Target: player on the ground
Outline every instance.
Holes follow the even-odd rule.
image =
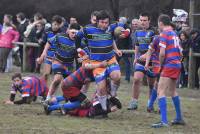
[[[158,26],[161,31],[160,36],[160,40],[159,45],[160,47],[159,58],[161,66],[161,72],[159,81],[158,86],[158,100],[160,111],[161,120],[158,123],[152,124],[152,127],[157,128],[163,127],[167,127],[168,126],[167,113],[167,109],[166,92],[168,89],[171,93],[172,101],[173,101],[176,113],[176,118],[172,121],[172,125],[183,125],[185,124],[181,111],[180,100],[177,92],[176,91],[176,81],[180,74],[181,66],[181,47],[179,43],[179,39],[172,27],[171,24],[170,17],[164,14],[159,16],[158,21]]]
[[[152,42],[149,46],[149,48],[146,54],[146,57],[145,68],[147,71],[150,70],[156,74],[157,79],[155,80],[154,87],[150,96],[149,101],[147,108],[148,113],[149,112],[153,112],[154,111],[154,107],[153,106],[155,101],[157,97],[157,90],[159,77],[160,71],[159,53],[159,36],[157,35],[155,35]]]
[[[45,99],[48,92],[48,87],[47,87],[45,79],[42,77],[39,78],[35,76],[23,77],[23,79],[20,73],[15,73],[12,77],[12,81],[13,81],[10,93],[10,99],[6,101],[5,100],[5,104],[29,104],[33,101],[36,101],[37,97],[40,96],[44,98]],[[22,99],[15,101],[15,97],[17,93],[18,91],[21,95]]]

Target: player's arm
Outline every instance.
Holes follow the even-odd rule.
[[[24,97],[21,99],[13,102],[13,104],[19,104],[17,105],[28,103],[28,97]]]
[[[115,41],[113,39],[113,48],[116,54],[121,57],[122,56],[122,52],[118,49]]]
[[[160,40],[159,44],[160,48],[159,59],[161,66],[163,65],[165,58],[165,52],[167,41],[165,35],[161,33],[160,36]]]
[[[93,69],[102,67],[106,67],[108,64],[108,62],[106,61],[104,61],[98,64],[93,64],[89,63],[83,64],[83,68],[88,69]]]
[[[47,52],[50,47],[50,43],[48,41],[45,45],[45,47],[41,55],[37,60],[38,63],[41,64],[46,56],[47,54]]]
[[[152,46],[153,46],[152,43],[151,43],[147,52],[146,55],[145,69],[147,69],[148,71],[149,67],[150,59],[153,52],[155,51]]]

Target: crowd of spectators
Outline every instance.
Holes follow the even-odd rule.
[[[0,72],[7,72],[12,71],[12,62],[13,64],[12,58],[16,51],[19,51],[20,58],[19,59],[22,66],[23,64],[23,50],[22,46],[17,46],[19,49],[13,49],[16,47],[12,43],[18,41],[21,42],[25,41],[37,43],[42,47],[28,47],[27,50],[28,68],[30,72],[40,72],[40,66],[36,62],[36,58],[40,56],[42,52],[47,41],[45,39],[45,31],[49,29],[51,25],[43,16],[40,12],[33,15],[33,18],[26,18],[24,13],[21,12],[16,14],[17,25],[13,23],[13,15],[5,14],[2,24],[0,24]],[[188,74],[189,54],[189,50],[191,47],[193,51],[200,54],[200,33],[199,29],[191,29],[188,24],[184,21],[178,21],[174,20],[175,28],[179,36],[183,51],[182,71],[180,77],[178,84],[177,82],[177,87],[186,87],[188,82]],[[116,38],[116,43],[119,49],[127,49],[129,50],[134,49],[135,43],[135,39],[134,35],[135,31],[140,29],[140,21],[136,18],[130,20],[125,17],[120,17],[118,21],[126,24],[126,27],[130,29],[131,33],[128,37],[124,38]],[[133,64],[134,54],[123,54],[123,57],[118,57],[118,61],[124,60],[123,61],[125,64],[125,81],[130,82],[131,77],[134,72],[133,68]],[[70,17],[68,22],[63,16],[63,20],[61,30],[64,31],[73,23],[78,23],[77,17]],[[199,88],[199,78],[197,74],[200,63],[200,58],[197,58],[195,74],[196,74],[195,87]],[[80,27],[81,29],[81,24]]]

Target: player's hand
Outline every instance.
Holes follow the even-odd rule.
[[[12,105],[15,103],[13,101],[7,100],[3,102],[5,103],[3,104],[7,104]]]
[[[107,67],[108,66],[108,62],[107,61],[103,61],[100,63],[100,67]]]
[[[135,58],[133,62],[133,66],[134,65],[137,63],[137,59]]]
[[[38,57],[36,60],[36,61],[38,64],[42,64],[43,60],[41,57]]]
[[[77,58],[78,63],[82,63],[83,62],[83,58]]]
[[[146,71],[149,70],[149,65],[144,64],[146,65],[144,67]]]
[[[121,57],[122,56],[122,52],[119,50],[117,50],[115,51],[118,56]]]
[[[126,35],[122,33],[123,34],[119,35],[120,40],[121,39],[125,39],[126,37]]]

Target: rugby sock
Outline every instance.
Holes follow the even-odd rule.
[[[71,102],[63,104],[63,108],[67,110],[68,110],[74,109],[80,107],[81,104],[80,101],[73,101],[75,102]]]
[[[60,102],[65,100],[66,99],[62,96],[57,96],[56,98],[57,102]]]
[[[179,96],[174,96],[176,97],[172,97],[172,98],[176,112],[176,119],[178,120],[182,120],[181,110],[180,105],[180,101]]]
[[[151,94],[148,106],[149,108],[153,108],[154,103],[157,97],[157,90],[155,89],[153,89]]]
[[[119,87],[119,85],[114,83],[115,82],[111,82],[111,89],[110,93],[112,97],[115,97],[117,94],[116,93]]]
[[[161,120],[162,122],[167,124],[168,123],[167,118],[167,106],[166,97],[161,97],[163,98],[159,98],[158,102],[159,104],[160,112]]]
[[[61,108],[63,104],[55,104],[48,107],[49,112],[50,111],[52,111],[57,110]]]
[[[101,105],[103,110],[107,111],[107,96],[106,95],[102,96],[99,96],[98,94],[98,99]]]

